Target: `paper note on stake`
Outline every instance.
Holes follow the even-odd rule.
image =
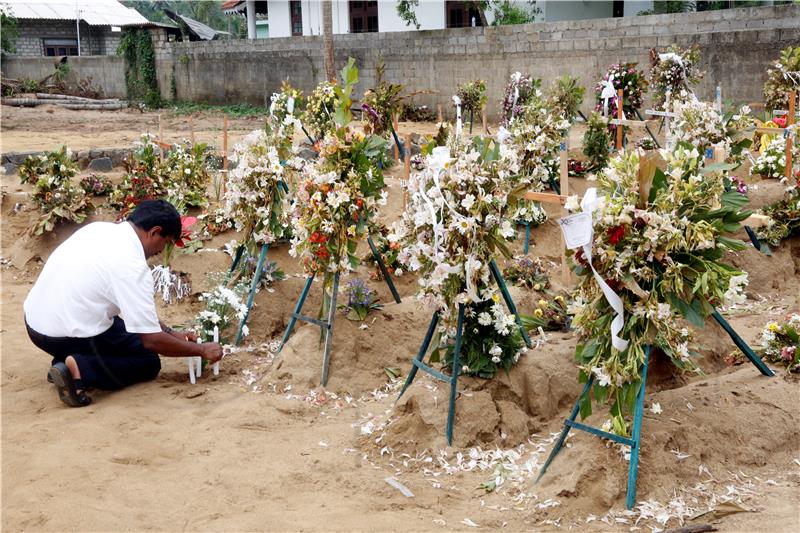
[[[557,220],[563,234],[567,248],[573,250],[591,243],[592,235],[592,215],[588,212],[583,212],[561,218]]]

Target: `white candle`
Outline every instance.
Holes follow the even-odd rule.
[[[201,377],[202,373],[202,358],[200,357],[196,357],[192,359],[194,359],[196,363],[196,377]],[[197,337],[197,342],[198,344],[202,344],[202,342],[199,337],[198,339]]]
[[[216,344],[217,343],[219,342],[219,331],[218,326],[214,325],[213,336],[213,340]],[[219,363],[218,361],[213,364],[213,375],[218,377],[219,373]],[[292,103],[293,103],[293,99],[290,99]]]
[[[189,374],[190,383],[195,385],[196,381],[194,371],[194,362],[193,357],[187,357],[188,368]]]

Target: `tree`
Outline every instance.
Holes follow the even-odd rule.
[[[1,5],[0,6],[0,47],[3,55],[16,52],[15,44],[18,34],[16,17],[6,12],[6,7]]]
[[[536,17],[541,14],[541,10],[536,4],[535,0],[526,1],[527,6],[519,3],[514,3],[509,0],[493,0],[490,4],[494,18],[492,24],[494,26],[520,24],[527,24],[535,22]]]
[[[330,83],[336,80],[336,75],[334,61],[334,48],[332,28],[332,7],[331,0],[323,0],[322,5],[323,29],[324,64],[327,79]]]

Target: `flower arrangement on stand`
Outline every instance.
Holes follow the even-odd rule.
[[[462,144],[461,139],[451,138],[447,147],[436,147],[427,158],[425,168],[411,175],[408,187],[410,198],[408,207],[401,219],[393,225],[389,240],[400,244],[399,260],[408,270],[420,274],[418,299],[437,312],[441,318],[437,333],[432,342],[434,349],[431,361],[449,362],[452,355],[458,304],[466,304],[462,346],[463,373],[491,377],[500,368],[510,368],[522,352],[522,341],[513,316],[504,310],[499,293],[491,284],[490,263],[496,255],[511,256],[507,246],[516,233],[510,220],[528,184],[520,175],[520,162],[516,151],[508,145],[475,136],[470,144]]]
[[[291,241],[290,255],[298,258],[307,275],[324,275],[323,314],[330,304],[328,291],[332,286],[334,274],[355,269],[359,263],[356,251],[358,241],[366,236],[374,224],[379,206],[386,204],[383,175],[379,169],[385,158],[386,140],[376,135],[367,135],[351,127],[351,96],[353,87],[358,81],[358,72],[352,57],[341,73],[345,84],[334,87],[337,106],[334,114],[336,127],[320,141],[320,156],[314,163],[308,166],[298,187],[292,214],[294,235]]]
[[[610,155],[611,137],[605,120],[599,113],[595,112],[590,115],[586,130],[582,141],[583,153],[587,157],[588,171],[600,171],[607,165]]]
[[[156,172],[167,196],[173,203],[182,202],[188,207],[205,207],[208,203],[206,194],[211,178],[206,162],[206,154],[207,145],[200,143],[195,144],[183,143],[172,146],[163,161],[156,165]]]
[[[400,107],[402,102],[405,97],[401,94],[404,88],[403,84],[396,84],[388,83],[384,78],[384,64],[381,58],[376,68],[376,86],[364,92],[362,105],[364,132],[383,136],[393,128],[392,123],[393,117]]]
[[[118,218],[122,219],[142,201],[163,197],[166,193],[166,186],[162,183],[158,167],[159,161],[158,146],[149,135],[143,134],[140,141],[135,144],[136,148],[123,163],[127,173],[118,187],[109,195],[109,204],[120,211]]]
[[[270,115],[278,123],[283,123],[287,117],[294,117],[298,115],[299,110],[303,108],[304,101],[302,91],[291,86],[287,79],[282,82],[280,92],[273,93],[270,99]]]
[[[322,81],[307,98],[306,107],[301,118],[302,123],[306,126],[317,142],[336,127],[334,116],[337,105],[336,89],[337,87],[337,82]]]
[[[531,191],[543,191],[548,187],[555,189],[559,175],[559,153],[560,143],[569,128],[569,122],[558,112],[554,112],[549,108],[540,91],[536,90],[523,107],[521,113],[510,125],[507,141],[512,149],[518,153],[521,175]],[[548,216],[539,202],[524,201],[518,202],[518,211],[515,215],[517,220],[537,225],[544,222]]]
[[[771,111],[777,109],[788,109],[788,92],[792,90],[797,91],[800,87],[800,46],[794,47],[789,46],[782,51],[780,57],[767,72],[767,81],[765,82],[763,90],[767,109]]]
[[[80,180],[79,185],[87,195],[98,196],[103,196],[112,192],[114,188],[113,184],[107,176],[91,173]]]
[[[579,85],[579,79],[566,75],[555,79],[548,93],[548,105],[554,112],[559,114],[563,119],[572,124],[579,112],[585,93],[585,88]]]
[[[643,72],[636,68],[638,64],[634,62],[611,65],[595,88],[596,111],[607,117],[617,117],[618,103],[617,98],[618,90],[623,89],[623,113],[628,118],[634,118],[635,112],[643,105],[643,99],[648,87],[648,82]],[[615,126],[611,125],[612,131]]]
[[[757,231],[758,238],[763,240],[774,246],[779,246],[781,241],[793,236],[800,235],[800,188],[796,183],[789,186],[786,190],[784,198],[775,203],[768,206],[763,209],[763,213],[769,217],[767,225],[760,228]]]
[[[516,72],[511,75],[511,79],[506,88],[502,105],[503,118],[502,119],[502,126],[507,128],[511,122],[513,118],[520,114],[522,109],[532,96],[535,96],[541,85],[541,80],[533,78],[528,75],[524,75],[519,72]]]
[[[472,130],[472,122],[475,116],[482,113],[487,101],[486,88],[485,80],[473,80],[457,86],[457,96],[460,100],[463,112],[469,113],[470,123],[470,133]]]
[[[684,91],[688,94],[692,92],[690,86],[695,84],[706,74],[699,69],[700,56],[700,48],[697,44],[683,50],[678,44],[673,44],[660,54],[654,47],[650,51],[651,67],[650,71],[654,105],[655,109],[664,109],[666,93],[670,92],[674,97]]]
[[[702,152],[705,148],[716,146],[723,148],[726,155],[726,160],[737,165],[743,162],[752,143],[751,139],[755,126],[748,106],[743,106],[735,112],[731,111],[723,114],[716,110],[712,104],[686,98],[687,94],[683,93],[684,100],[675,106],[674,110],[676,115],[672,123],[667,141],[667,149],[670,150],[680,143],[689,144]]]
[[[770,362],[785,365],[788,372],[800,372],[800,313],[791,313],[784,322],[771,321],[767,323],[761,333],[761,347],[760,356]]]
[[[73,184],[71,180],[77,173],[78,169],[71,159],[71,153],[65,146],[58,150],[35,157],[30,155],[19,168],[21,183],[31,183],[33,187],[32,200],[41,213],[32,228],[34,235],[40,235],[53,230],[56,223],[63,221],[79,223],[83,222],[93,207],[82,188]]]
[[[574,324],[581,338],[575,354],[581,368],[580,381],[585,382],[592,373],[596,379],[592,392],[598,405],[611,404],[611,425],[615,433],[628,434],[627,416],[632,412],[647,344],[661,349],[679,369],[696,370],[691,349],[692,333],[677,321],[680,316],[700,328],[716,306],[743,301],[747,275],[720,261],[728,250],[744,250],[744,243],[728,237],[750,213],[741,209],[748,200],[740,192],[725,190],[726,174],[717,168],[704,168],[702,155],[697,149],[680,143],[673,152],[661,151],[667,162],[667,172],[657,169],[656,153],[644,157],[636,152],[624,154],[611,160],[609,167],[597,176],[596,198],[588,190],[581,209],[592,213],[593,236],[590,244],[571,254],[579,281]],[[619,298],[624,317],[609,304],[607,289]],[[581,412],[584,417],[591,413],[591,399],[588,394],[582,401]],[[577,209],[577,202],[568,202],[568,208]]]

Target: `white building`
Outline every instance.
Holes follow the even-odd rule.
[[[226,13],[246,13],[248,4],[253,5],[253,12],[267,13],[269,37],[282,37],[308,35],[322,35],[322,2],[318,0],[277,0],[243,1],[227,0],[223,7]],[[414,31],[414,26],[408,26],[397,13],[397,0],[362,1],[332,0],[333,30],[335,34],[373,32]],[[653,7],[653,1],[551,0],[539,0],[536,4],[541,11],[536,22],[629,16]],[[415,12],[421,30],[430,30],[481,25],[477,13],[467,7],[469,3],[461,1],[437,0],[420,0]],[[493,14],[487,10],[487,22],[491,24]],[[513,1],[527,8],[528,2],[522,0]],[[255,31],[252,38],[256,38]]]

